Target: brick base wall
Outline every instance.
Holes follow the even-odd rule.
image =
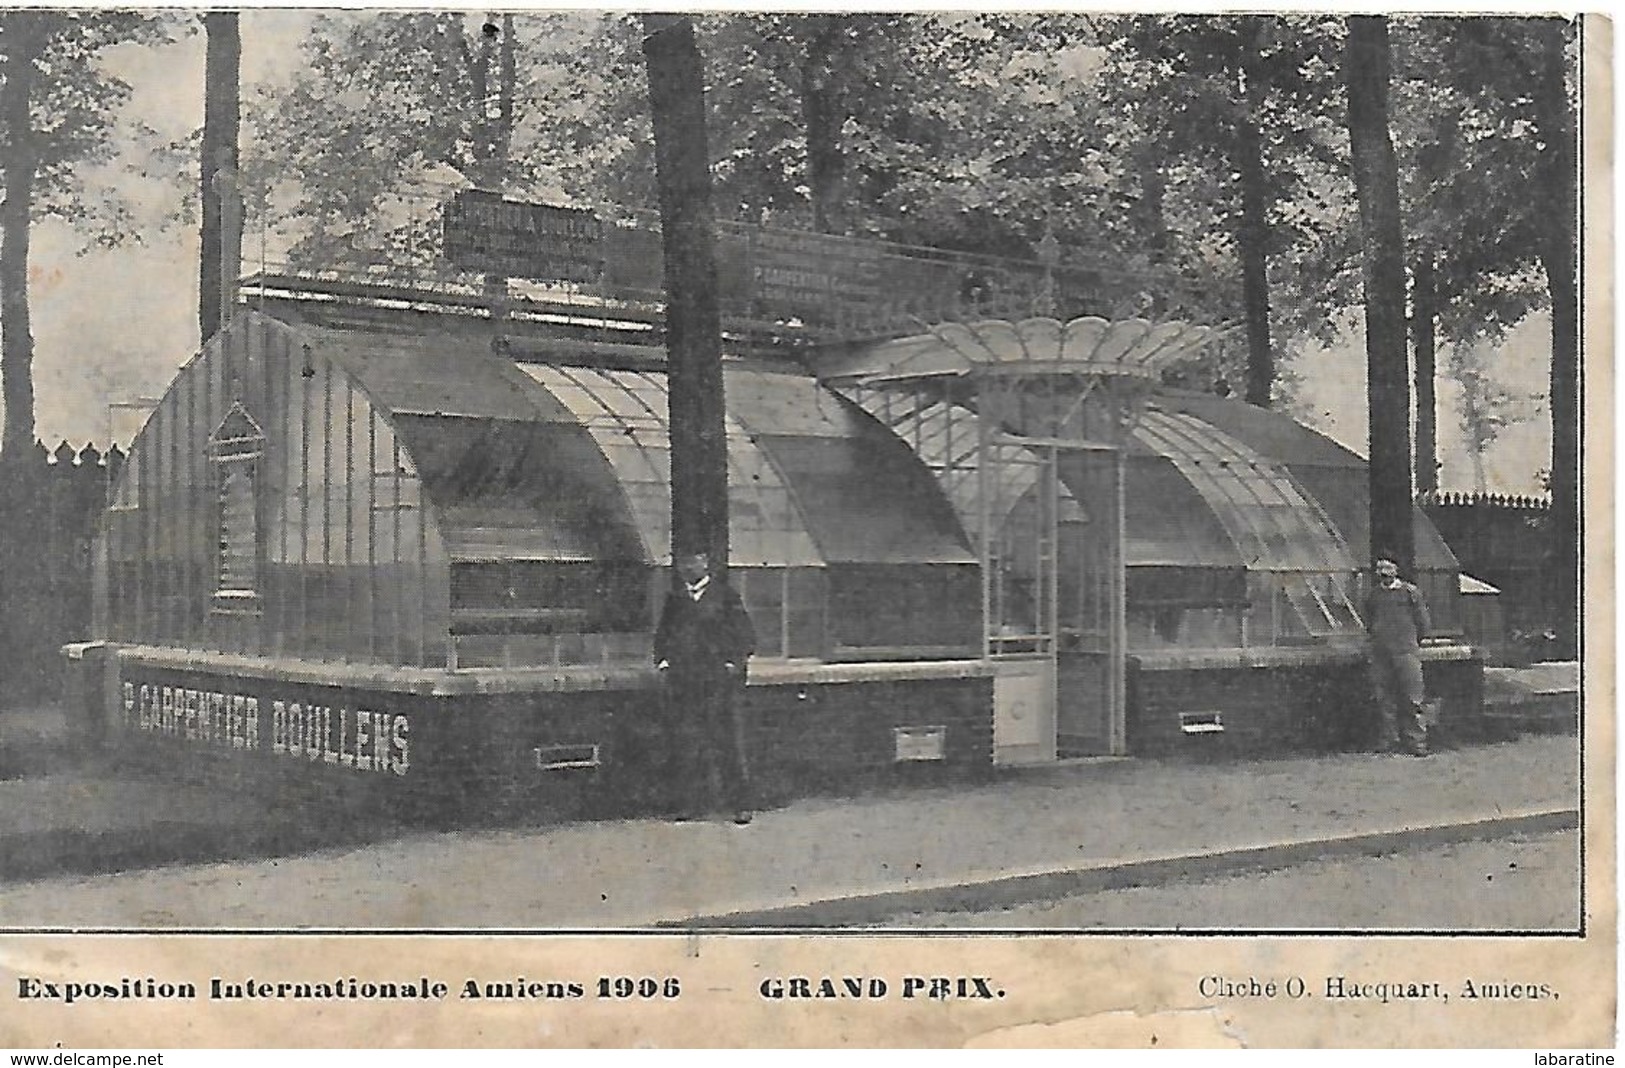
[[[105,743],[114,753],[166,776],[264,794],[281,817],[293,820],[394,818],[445,825],[641,814],[657,810],[669,795],[662,783],[671,776],[696,773],[696,762],[674,738],[655,690],[518,693],[452,697],[377,692],[126,666],[113,694],[101,696]],[[752,686],[746,692],[748,761],[763,801],[772,805],[796,796],[895,783],[942,781],[985,774],[992,766],[992,681],[986,677]],[[898,762],[894,728],[942,728],[943,760]],[[250,700],[258,719],[251,739],[245,723]]]
[[[1132,755],[1162,757],[1242,757],[1282,753],[1365,749],[1377,741],[1377,720],[1365,663],[1352,661],[1304,667],[1254,667],[1144,670],[1130,657],[1128,677],[1128,749]],[[1423,665],[1428,698],[1440,700],[1440,716],[1430,735],[1437,744],[1447,745],[1483,737],[1482,666],[1479,661],[1434,661]],[[1213,721],[1206,713],[1214,713],[1223,731],[1201,729]]]

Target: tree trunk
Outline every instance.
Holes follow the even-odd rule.
[[[481,24],[479,46],[474,50],[470,73],[473,84],[477,110],[474,128],[475,173],[471,176],[476,186],[500,194],[503,190],[508,170],[512,134],[516,70],[512,14],[503,15],[499,24],[495,14],[488,14]],[[483,291],[489,299],[492,318],[500,321],[508,317],[508,276],[488,270],[483,277]]]
[[[510,160],[513,129],[514,125],[517,76],[516,44],[514,33],[514,15],[506,12],[502,17],[499,56],[499,106],[498,123],[493,145],[493,155],[501,164],[505,176]]]
[[[0,456],[19,464],[30,458],[35,438],[34,393],[32,378],[33,342],[31,331],[28,283],[32,196],[39,156],[30,117],[30,103],[35,77],[35,61],[43,48],[49,16],[36,12],[12,11],[0,22],[0,46],[5,50],[4,85],[0,89],[0,116],[7,147],[3,160],[4,202],[0,206],[0,391],[4,404],[4,426],[0,436]]]
[[[227,184],[235,181],[239,162],[240,105],[240,55],[239,15],[235,12],[219,11],[202,15],[206,31],[205,108],[200,161],[202,210],[199,270],[199,341],[204,344],[225,325],[227,302],[235,298],[228,278],[235,279],[241,268],[241,227],[227,225],[235,213],[225,211],[225,199],[238,193]]]
[[[1485,449],[1481,446],[1473,445],[1470,453],[1474,482],[1474,488],[1477,494],[1482,497],[1488,494],[1488,486],[1484,462]]]
[[[1579,488],[1580,444],[1578,298],[1576,234],[1577,189],[1575,127],[1566,87],[1566,42],[1569,23],[1555,18],[1539,20],[1540,66],[1534,97],[1536,119],[1545,147],[1541,154],[1542,183],[1549,208],[1541,255],[1551,297],[1551,359],[1549,388],[1552,431],[1551,472],[1551,523],[1549,581],[1560,656],[1574,657],[1578,649],[1578,603],[1580,547]]]
[[[473,53],[470,72],[477,108],[474,144],[477,173],[472,176],[477,186],[499,193],[507,175],[511,147],[516,81],[516,59],[512,14],[498,16],[491,12],[481,23],[479,44]]]
[[[1242,211],[1237,234],[1242,273],[1243,303],[1248,348],[1245,401],[1259,407],[1270,407],[1275,376],[1270,331],[1270,313],[1267,270],[1268,212],[1271,196],[1265,173],[1259,124],[1263,106],[1257,76],[1244,68],[1239,105],[1241,110],[1236,131],[1236,165],[1239,176]]]
[[[1370,539],[1372,556],[1393,558],[1407,575],[1414,572],[1414,555],[1409,420],[1411,411],[1405,316],[1405,269],[1395,156],[1389,133],[1387,112],[1390,54],[1386,18],[1379,16],[1349,17],[1344,70],[1348,93],[1348,124],[1362,235],[1368,395]]]
[[[707,551],[715,573],[725,573],[728,557],[728,508],[720,318],[702,61],[687,15],[644,15],[645,36],[643,46],[649,79],[664,260],[671,461],[673,555]]]
[[[1439,249],[1424,241],[1424,246],[1413,250],[1411,332],[1414,364],[1416,480],[1419,492],[1432,492],[1438,489],[1437,408],[1435,388],[1438,313],[1442,300],[1439,290]],[[1416,166],[1423,180],[1426,196],[1435,194],[1458,165],[1459,115],[1453,107],[1445,107],[1439,118],[1439,130],[1435,140],[1418,148]]]
[[[1438,489],[1437,432],[1437,413],[1434,380],[1435,376],[1437,297],[1434,269],[1430,253],[1419,253],[1416,258],[1412,284],[1411,336],[1414,360],[1415,430],[1415,471],[1417,492],[1432,493]]]
[[[811,193],[815,230],[821,233],[839,233],[845,230],[845,160],[841,144],[841,132],[846,120],[833,63],[841,43],[841,32],[844,16],[827,14],[810,16],[816,27],[809,38],[801,69],[802,108],[807,148],[808,183]]]
[[[1166,263],[1171,245],[1165,208],[1167,183],[1164,168],[1167,154],[1152,142],[1146,150],[1135,153],[1134,159],[1141,195],[1130,209],[1138,224],[1137,228],[1144,238],[1151,263],[1159,265]]]
[[[492,150],[491,139],[491,122],[488,110],[490,99],[490,69],[495,39],[487,28],[495,28],[488,14],[481,23],[475,48],[468,54],[473,114],[471,151],[474,173],[470,176],[477,188],[493,191],[491,169]]]

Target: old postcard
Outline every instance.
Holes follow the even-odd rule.
[[[60,8],[0,10],[0,1046],[38,1048],[647,1046],[1268,1047],[1611,1047],[1616,1020],[1611,24],[1598,17],[1487,15],[463,11]]]

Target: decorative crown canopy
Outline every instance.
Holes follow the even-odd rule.
[[[1001,320],[933,325],[926,333],[876,344],[822,366],[821,378],[861,386],[955,377],[1060,375],[1090,378],[1136,378],[1155,383],[1162,369],[1188,358],[1224,331],[1179,320],[1155,323],[1139,318],[1115,321],[1089,316],[1062,323],[1054,318],[1033,318],[1015,322]]]

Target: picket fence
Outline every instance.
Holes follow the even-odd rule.
[[[0,457],[0,708],[24,706],[56,698],[65,675],[59,648],[65,643],[86,638],[91,630],[91,546],[109,485],[125,458],[116,444],[104,452],[92,444],[77,448],[65,441],[52,450],[41,444],[20,457]]]

